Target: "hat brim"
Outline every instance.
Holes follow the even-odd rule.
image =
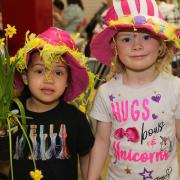
[[[109,26],[107,27],[93,38],[90,45],[92,55],[98,60],[102,63],[107,65],[110,66],[112,61],[113,55],[114,54],[111,45],[112,38],[116,35],[117,32],[125,30],[129,28],[136,29],[141,29],[146,30],[158,37],[162,39],[167,39],[167,38],[163,33],[159,33],[155,32],[151,25],[138,25],[120,24],[122,25],[117,25]]]
[[[66,102],[74,100],[77,97],[84,91],[85,91],[88,85],[89,81],[89,76],[88,76],[86,68],[80,65],[76,59],[68,52],[66,52],[63,56],[63,58],[65,58],[70,68],[71,72],[71,82],[66,91],[65,92],[64,99]]]

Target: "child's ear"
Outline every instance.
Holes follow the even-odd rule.
[[[162,43],[161,44],[159,48],[159,57],[163,57],[165,55],[167,47],[165,43],[164,42]]]
[[[22,77],[22,79],[25,85],[28,85],[27,74],[26,72],[23,72]]]
[[[117,46],[114,38],[113,37],[111,44],[110,43],[111,47],[111,48],[115,57],[117,54]]]

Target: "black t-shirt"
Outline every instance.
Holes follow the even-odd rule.
[[[41,170],[44,176],[43,180],[77,180],[78,159],[78,155],[82,156],[88,153],[92,147],[94,142],[94,137],[92,133],[91,129],[85,115],[73,106],[62,101],[61,101],[59,105],[53,109],[46,112],[41,113],[31,112],[26,110],[26,117],[32,117],[32,119],[27,119],[28,136],[30,139],[33,150],[34,156],[36,160],[37,169]],[[31,160],[30,153],[27,143],[24,145],[23,137],[21,131],[20,132],[17,137],[13,163],[14,175],[15,180],[23,179],[30,180],[29,172],[33,170],[33,161]]]

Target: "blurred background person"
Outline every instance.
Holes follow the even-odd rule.
[[[78,32],[79,25],[84,21],[85,15],[84,11],[84,7],[81,0],[66,0],[67,4],[67,5],[64,9],[64,10],[62,14],[56,14],[58,13],[53,14],[54,18],[55,20],[56,18],[56,26],[69,32],[74,34]]]
[[[108,9],[108,8],[112,6],[112,0],[102,0],[101,3],[102,3],[100,7],[94,15],[87,26],[86,25],[85,31],[87,35],[86,40],[87,41],[84,50],[84,52],[87,57],[89,57],[89,62],[88,62],[90,67],[94,73],[99,75],[100,79],[105,79],[104,77],[106,76],[109,71],[109,68],[105,65],[101,63],[95,58],[91,55],[90,46],[91,41],[96,34],[103,30],[105,25],[104,22],[104,18]],[[95,84],[95,89],[97,89],[102,82],[103,84],[105,80],[97,80]]]
[[[167,22],[177,24],[175,25],[180,25],[180,17],[179,8],[176,0],[159,0],[158,4],[159,6],[159,8],[162,14]]]
[[[164,18],[167,22],[175,24],[175,25],[180,27],[180,13],[177,1],[175,0],[159,0],[158,3],[159,8],[161,12],[164,17]],[[173,74],[180,77],[180,51],[179,51],[175,54],[172,64],[172,70]]]
[[[90,49],[90,47],[89,46],[91,41],[93,37],[96,33],[101,31],[103,28],[104,24],[103,20],[104,16],[105,15],[108,8],[109,7],[112,5],[112,0],[103,0],[102,3],[102,5],[100,7],[91,19],[87,26],[86,25],[85,31],[87,35],[87,43],[85,49],[85,55],[89,57],[91,56]]]
[[[60,17],[64,9],[64,2],[63,2],[60,0],[54,0],[53,5],[53,25],[56,27],[58,27],[59,21],[58,22],[59,15]]]

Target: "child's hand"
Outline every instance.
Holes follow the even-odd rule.
[[[53,18],[58,21],[60,21],[58,20],[62,18],[61,17],[58,12],[53,11]]]
[[[0,137],[5,136],[7,133],[5,129],[4,128],[0,128]]]

